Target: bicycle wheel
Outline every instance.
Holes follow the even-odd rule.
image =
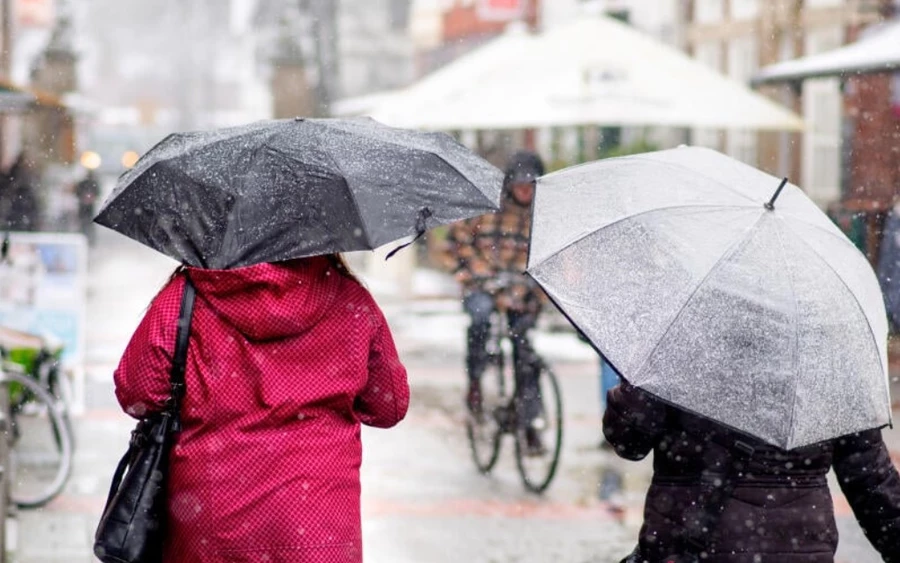
[[[46,378],[41,377],[41,381],[46,381],[46,387],[57,403],[63,422],[71,440],[72,449],[74,452],[75,446],[75,436],[74,427],[71,420],[71,405],[73,404],[74,396],[70,379],[67,374],[60,369],[59,361],[54,359],[48,363],[46,370]],[[61,447],[61,440],[59,436],[56,436],[58,447]]]
[[[492,353],[487,367],[481,378],[482,404],[482,413],[479,417],[471,414],[467,417],[467,434],[473,459],[481,474],[490,472],[498,460],[501,447],[502,436],[506,427],[505,420],[511,392],[507,391],[513,387],[507,384],[507,380],[512,375],[507,373],[507,361],[502,353]]]
[[[539,452],[528,446],[525,426],[517,422],[515,434],[515,451],[518,470],[526,489],[535,493],[542,493],[550,485],[557,469],[561,452],[563,435],[563,415],[561,394],[556,375],[542,362],[539,374],[539,396],[541,404],[541,415],[532,422],[531,427],[538,432],[543,446]]]
[[[21,508],[35,508],[45,505],[60,493],[68,480],[72,466],[72,445],[71,436],[62,416],[60,406],[48,392],[14,365],[4,364],[1,380],[7,387],[14,384],[25,388],[31,397],[30,401],[11,409],[10,472],[11,476],[10,491],[11,501]]]

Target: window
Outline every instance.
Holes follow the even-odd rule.
[[[713,69],[718,72],[721,72],[722,66],[722,51],[720,43],[716,42],[710,42],[706,43],[698,43],[695,47],[695,59],[699,62]],[[721,139],[719,131],[711,129],[694,129],[692,133],[692,144],[718,149],[720,148]]]
[[[700,24],[719,23],[724,19],[724,7],[723,0],[696,0],[695,7],[695,21]]]
[[[756,19],[759,14],[760,2],[765,0],[732,0],[731,9],[731,18],[738,21]]]
[[[840,195],[841,167],[842,104],[838,79],[831,79],[809,80],[804,83],[803,98],[803,116],[808,129],[804,132],[803,153],[803,186],[808,195],[820,205],[838,199]],[[840,45],[842,32],[839,28],[811,31],[806,40],[806,54],[812,54],[829,50]]]
[[[408,28],[409,22],[410,4],[412,0],[388,0],[389,18],[391,30],[404,30]]]
[[[728,65],[728,73],[730,77],[741,83],[746,83],[754,73],[757,67],[757,43],[754,37],[741,37],[732,39],[727,45]],[[726,139],[726,152],[733,157],[749,164],[755,164],[757,160],[757,134],[752,131],[728,131]]]

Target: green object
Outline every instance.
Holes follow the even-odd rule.
[[[5,360],[20,365],[25,374],[37,380],[40,363],[58,361],[63,351],[63,345],[52,343],[41,337],[42,347],[22,346],[7,348]],[[8,383],[11,404],[16,405],[28,399],[24,396],[25,390],[19,383],[12,381]]]
[[[8,350],[8,360],[21,365],[26,372],[33,373],[36,366],[37,359],[40,353],[40,349],[28,348],[16,348]]]
[[[626,145],[617,145],[605,151],[601,154],[601,158],[611,158],[656,151],[660,149],[658,146],[643,139],[642,139]]]
[[[866,239],[867,232],[865,214],[842,209],[837,209],[833,210],[829,210],[827,214],[832,220],[862,253],[866,254]]]

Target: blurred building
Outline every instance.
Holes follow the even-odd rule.
[[[327,115],[331,103],[336,100],[404,86],[412,80],[412,42],[408,32],[411,0],[257,0],[255,8],[254,25],[266,48],[270,52],[284,46],[287,28],[293,30],[295,55],[302,57],[306,70],[306,80],[314,95],[318,114]],[[279,64],[272,68],[277,72]]]
[[[853,39],[860,28],[881,19],[884,8],[891,0],[686,0],[681,3],[681,15],[685,31],[685,47],[695,58],[736,79],[746,83],[760,67],[780,61],[833,49]],[[846,157],[841,151],[842,139],[847,131],[843,117],[841,83],[836,78],[809,82],[800,89],[788,87],[768,87],[761,90],[803,115],[808,129],[801,134],[733,132],[696,132],[695,141],[719,147],[733,155],[791,180],[804,188],[813,199],[823,206],[840,198],[850,174]]]
[[[19,217],[7,216],[9,200],[0,202],[5,220],[11,218],[13,228],[42,229],[49,227],[57,228],[54,222],[60,206],[59,192],[66,187],[53,179],[55,171],[69,166],[76,158],[75,144],[76,134],[73,111],[64,101],[65,96],[77,88],[76,55],[72,42],[73,30],[70,3],[62,0],[0,0],[0,129],[0,173],[7,174],[14,163],[21,179],[18,189],[30,203],[28,212]]]
[[[830,166],[840,169],[836,193],[825,202],[831,215],[875,266],[879,262],[882,236],[895,236],[882,233],[885,220],[900,196],[900,163],[897,158],[900,148],[900,72],[892,71],[877,65],[862,72],[848,72],[839,58],[831,66],[812,74],[794,71],[780,72],[769,68],[758,77],[765,84],[781,84],[782,88],[805,102],[826,84],[837,85],[842,96],[842,104],[837,113],[839,150]],[[861,18],[847,27],[842,37],[849,42],[875,40],[874,44],[861,43],[853,47],[863,56],[878,57],[878,41],[897,42],[892,34],[900,31],[900,0],[886,0],[867,4]],[[802,56],[787,66],[808,64],[810,60]],[[865,25],[878,20],[880,25],[869,27]],[[807,142],[806,159],[811,158]],[[891,43],[892,48],[900,43]]]
[[[142,153],[170,132],[226,126],[267,118],[272,111],[266,64],[258,58],[260,38],[253,25],[253,9],[257,0],[157,0],[150,2],[135,0],[78,0],[73,2],[77,32],[75,40],[79,61],[80,99],[89,110],[80,117],[79,148],[100,155],[100,172],[116,176],[133,163],[135,153]]]
[[[77,89],[76,55],[72,47],[72,23],[67,3],[60,1],[55,4],[49,0],[1,0],[0,5],[0,36],[2,43],[2,55],[0,59],[0,78],[6,91],[23,94],[23,103],[3,104],[0,110],[2,127],[0,135],[0,161],[5,168],[23,152],[27,153],[33,167],[40,173],[49,163],[70,163],[74,158],[74,133],[71,113],[62,100],[62,96]]]
[[[623,21],[662,42],[673,46],[682,44],[682,35],[677,16],[677,0],[661,0],[650,2],[643,0],[419,0],[415,5],[410,31],[416,41],[416,75],[421,77],[495,38],[511,26],[522,26],[538,32],[589,14],[604,14]],[[585,126],[536,130],[489,132],[462,132],[462,140],[499,166],[513,150],[525,146],[534,148],[543,154],[554,168],[597,157],[608,151],[631,146],[669,146],[683,141],[683,134],[670,128],[645,128],[595,127]]]
[[[257,59],[257,39],[252,24],[252,0],[160,0],[150,3],[137,0],[92,0],[78,3],[83,61],[80,67],[85,95],[102,107],[114,111],[118,120],[123,116],[122,109],[133,108],[133,125],[182,130],[220,126],[249,121],[267,116],[269,112],[268,88],[263,81]]]

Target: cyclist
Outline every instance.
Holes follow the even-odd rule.
[[[535,326],[544,299],[543,294],[533,281],[522,273],[526,268],[531,223],[530,208],[534,194],[535,179],[544,173],[544,165],[537,155],[528,151],[520,151],[513,155],[506,167],[500,211],[454,224],[448,236],[448,264],[462,287],[464,311],[472,318],[467,333],[466,367],[469,385],[466,404],[474,416],[481,416],[482,400],[480,380],[487,363],[486,345],[490,334],[490,315],[496,308],[506,311],[513,348],[515,377],[519,394],[517,406],[526,425],[525,432],[529,453],[538,454],[543,450],[540,434],[541,406],[538,385],[538,372],[528,331]]]

